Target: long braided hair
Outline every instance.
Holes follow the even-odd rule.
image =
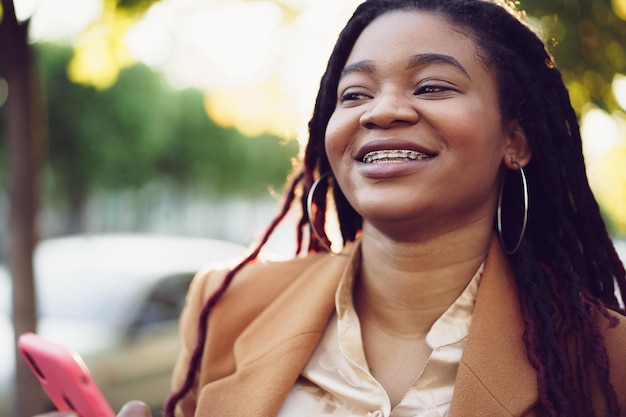
[[[579,124],[561,75],[543,41],[525,22],[523,15],[503,0],[367,0],[358,7],[339,37],[322,78],[312,117],[309,123],[309,138],[300,170],[289,181],[282,209],[270,225],[251,255],[229,272],[222,286],[205,304],[200,314],[197,346],[192,354],[186,382],[168,399],[164,414],[172,416],[177,403],[191,388],[199,365],[205,340],[208,314],[240,269],[256,258],[276,227],[284,218],[295,201],[300,199],[302,215],[297,227],[297,255],[326,251],[330,243],[324,229],[330,194],[337,213],[343,244],[354,241],[361,230],[362,218],[348,203],[332,176],[323,176],[313,199],[313,213],[308,213],[306,199],[315,179],[331,171],[324,147],[326,126],[335,108],[340,74],[359,35],[374,19],[392,10],[421,10],[435,13],[468,33],[477,44],[479,56],[495,74],[499,93],[500,110],[504,120],[517,119],[521,124],[533,151],[533,157],[525,169],[532,204],[525,236],[517,252],[509,256],[517,284],[525,330],[523,338],[529,360],[537,371],[540,402],[549,416],[595,417],[591,397],[592,381],[597,381],[605,397],[609,417],[619,417],[620,411],[616,393],[609,379],[607,354],[595,316],[600,313],[614,325],[618,319],[610,311],[626,314],[622,307],[626,291],[626,272],[615,250],[586,177]],[[503,212],[519,210],[519,202],[505,194],[502,205]],[[503,230],[520,230],[520,224],[505,218]],[[310,223],[314,224],[319,236],[311,232]]]

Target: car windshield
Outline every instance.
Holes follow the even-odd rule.
[[[129,314],[129,307],[138,302],[139,294],[141,288],[138,281],[131,276],[117,276],[109,274],[105,271],[95,271],[88,275],[59,277],[55,279],[42,280],[38,282],[38,304],[39,314],[45,317],[62,320],[76,320],[94,322],[107,326],[113,326],[120,322],[125,315]]]
[[[104,326],[115,326],[123,320],[125,315],[129,314],[129,309],[141,301],[141,281],[135,280],[133,276],[114,275],[107,271],[97,271],[81,277],[70,274],[63,276],[53,277],[55,279],[37,280],[37,307],[39,316],[57,320],[71,320],[91,322]],[[8,316],[11,315],[11,287],[10,276],[4,271],[0,276],[0,312]]]

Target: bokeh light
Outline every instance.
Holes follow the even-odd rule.
[[[591,106],[586,112],[582,120],[582,133],[587,172],[590,184],[599,203],[610,220],[613,230],[620,235],[626,234],[626,213],[623,208],[626,207],[626,171],[624,161],[626,161],[626,120],[623,113],[609,114],[602,110]]]
[[[620,19],[625,20],[626,20],[626,0],[612,0],[612,3],[613,9],[615,13]]]
[[[614,78],[612,87],[614,95],[618,103],[622,109],[626,110],[626,76],[622,74],[617,74]]]
[[[126,45],[124,37],[129,28],[133,23],[133,18],[115,9],[109,2],[99,19],[80,34],[75,43],[74,55],[68,69],[69,78],[76,83],[89,84],[102,89],[111,87],[117,80],[120,69],[133,64],[135,59]]]
[[[173,88],[198,88],[206,93],[206,108],[209,116],[225,127],[235,127],[245,134],[252,135],[267,132],[290,138],[296,137],[304,127],[311,111],[324,65],[340,29],[354,9],[363,0],[318,0],[314,2],[301,0],[163,0],[155,3],[138,22],[127,16],[107,10],[111,2],[99,0],[16,0],[22,19],[31,18],[31,40],[36,41],[59,41],[75,44],[76,53],[68,71],[73,81],[105,88],[115,82],[119,69],[139,61],[163,74]]]
[[[267,132],[290,138],[297,136],[311,110],[325,61],[343,24],[360,0],[300,2],[254,1],[165,0],[154,5],[140,22],[129,31],[127,42],[134,56],[163,73],[172,85],[179,88],[194,87],[206,91],[206,110],[213,119],[224,126],[232,126],[249,135]]]

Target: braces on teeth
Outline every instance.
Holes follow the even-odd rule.
[[[399,162],[403,161],[407,159],[414,160],[423,160],[431,158],[429,155],[417,151],[409,150],[378,150],[366,153],[363,158],[363,162],[367,163],[378,162]]]

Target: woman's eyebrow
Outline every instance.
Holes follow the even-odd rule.
[[[425,66],[431,64],[443,64],[452,66],[459,70],[463,75],[469,79],[470,77],[467,71],[460,63],[460,62],[453,57],[448,55],[432,53],[427,53],[425,54],[417,54],[410,57],[409,62],[406,68],[411,69],[417,67]]]
[[[375,66],[374,61],[370,60],[362,60],[364,61],[359,61],[352,64],[348,65],[342,70],[340,78],[342,78],[351,73],[358,72],[362,72],[371,73],[375,72]]]
[[[406,69],[410,69],[431,64],[442,64],[449,65],[455,68],[470,80],[470,77],[467,71],[458,60],[451,56],[443,54],[429,53],[417,54],[410,57]],[[357,72],[374,73],[375,71],[375,64],[373,60],[362,60],[348,65],[342,70],[340,78],[342,78],[351,73]]]

